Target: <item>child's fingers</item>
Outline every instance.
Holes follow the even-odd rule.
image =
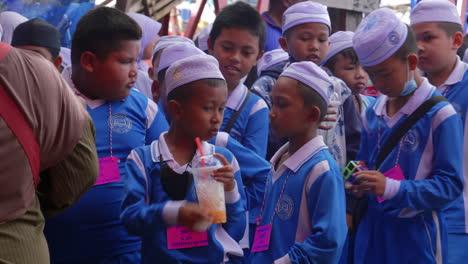
[[[230,165],[230,164],[224,156],[225,155],[223,155],[219,153],[215,153],[212,155],[221,160],[222,164],[226,166],[229,165]]]
[[[329,126],[321,125],[320,124],[319,129],[325,130],[329,130],[333,128],[335,126]]]
[[[227,165],[225,166],[224,166],[220,168],[213,171],[213,174],[227,172],[233,173],[233,169],[231,165]]]
[[[220,173],[222,174],[213,175],[213,177],[215,180],[222,181],[232,181],[234,178],[232,174],[226,173]]]

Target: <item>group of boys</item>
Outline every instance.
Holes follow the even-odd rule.
[[[293,4],[283,15],[282,36],[278,41],[282,48],[265,53],[265,26],[259,12],[241,1],[226,7],[216,16],[207,41],[208,55],[186,37],[162,36],[155,44],[149,75],[153,80],[151,99],[135,89],[142,32],[135,20],[115,9],[102,7],[88,12],[79,22],[73,37],[71,53],[73,90],[83,99],[96,127],[96,147],[99,159],[100,175],[93,187],[74,205],[64,213],[46,220],[45,233],[49,246],[52,263],[402,263],[463,263],[468,254],[463,248],[468,237],[464,181],[468,173],[464,156],[467,98],[462,94],[468,66],[455,55],[463,40],[462,27],[455,5],[446,0],[424,0],[411,11],[411,26],[407,26],[389,9],[381,8],[366,16],[355,32],[337,32],[331,35],[331,22],[325,6],[309,1]],[[192,173],[203,155],[213,154],[223,164],[210,176],[224,185],[227,222],[200,227],[201,223],[212,222],[212,214],[198,203]],[[353,181],[343,181],[341,171],[349,160],[361,160],[369,168],[355,173]],[[45,50],[34,49],[58,66],[57,43],[48,41]],[[11,45],[27,48],[24,39],[32,33],[20,25]],[[260,77],[250,90],[242,83],[256,64]],[[360,94],[370,80],[382,95],[378,99]],[[365,203],[365,210],[357,212],[351,203]],[[40,19],[24,23],[38,24],[47,29]],[[196,138],[202,139],[197,149]]]

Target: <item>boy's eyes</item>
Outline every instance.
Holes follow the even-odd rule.
[[[423,37],[423,40],[426,41],[430,41],[434,39],[434,37],[430,35],[427,35]]]

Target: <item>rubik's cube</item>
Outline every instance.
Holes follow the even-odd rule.
[[[343,172],[343,177],[345,181],[348,181],[354,184],[355,178],[354,172],[355,173],[362,170],[366,170],[368,169],[364,161],[350,161],[346,166]]]

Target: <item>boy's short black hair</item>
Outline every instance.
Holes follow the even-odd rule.
[[[131,18],[124,13],[114,8],[104,7],[100,7],[90,11],[83,16],[78,23],[72,41],[71,56],[72,64],[80,64],[80,58],[83,52],[89,51],[95,54],[101,60],[105,59],[109,53],[120,49],[120,41],[131,40],[140,40],[142,36],[142,31],[138,24]]]
[[[259,37],[259,52],[263,52],[265,48],[265,44],[266,32],[264,21],[258,11],[248,4],[239,1],[233,4],[229,5],[222,9],[220,13],[217,16],[213,24],[213,26],[209,36],[213,44],[216,39],[221,33],[223,28],[237,28],[241,29],[246,30],[255,36]]]
[[[327,62],[323,65],[327,68],[333,73],[335,72],[335,65],[338,59],[338,55],[342,55],[344,58],[348,58],[350,59],[352,64],[356,64],[358,61],[358,59],[356,51],[355,52],[354,48],[350,47],[351,48],[347,48],[341,51],[329,59],[328,58]]]
[[[406,39],[402,46],[393,54],[393,58],[394,57],[402,61],[406,61],[408,56],[408,55],[412,53],[417,54],[418,51],[416,39],[414,33],[411,28],[407,25],[404,26],[406,26],[408,31]]]
[[[297,88],[299,92],[299,93],[303,99],[304,105],[305,107],[316,105],[318,106],[320,110],[320,114],[319,123],[322,122],[327,112],[328,107],[325,100],[322,97],[322,96],[313,89],[312,89],[303,83],[299,81],[297,81]]]
[[[447,37],[450,37],[457,32],[461,32],[463,35],[463,30],[461,25],[457,23],[447,22],[437,22],[437,26],[441,29],[446,33]]]
[[[193,84],[199,81],[203,81],[206,84],[212,87],[219,87],[227,84],[226,83],[225,80],[221,79],[209,78],[211,79],[203,79],[192,82],[189,83],[178,87],[174,89],[168,94],[167,101],[168,102],[172,100],[178,101],[184,103],[188,101],[192,96],[193,88]]]

